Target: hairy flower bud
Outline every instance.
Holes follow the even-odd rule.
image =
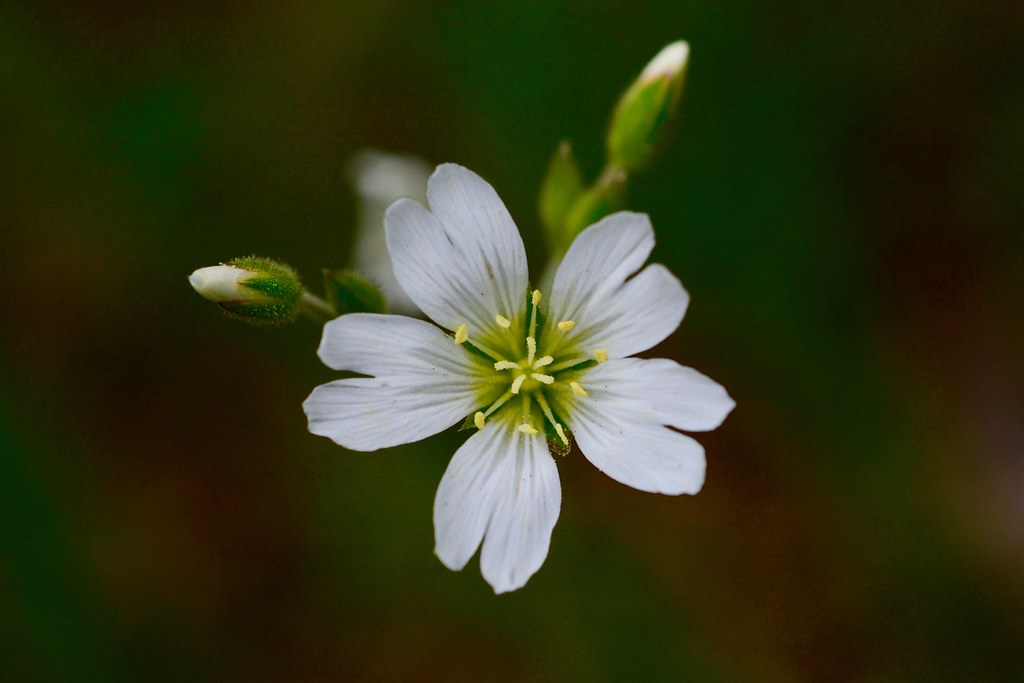
[[[567,249],[573,235],[566,235],[565,225],[568,214],[584,189],[582,175],[569,142],[564,140],[557,149],[548,166],[541,188],[539,200],[539,212],[542,224],[545,230],[549,245],[563,251]]]
[[[350,313],[386,313],[388,307],[386,298],[377,286],[372,282],[352,271],[330,270],[324,269],[324,282],[328,301],[338,316]]]
[[[621,97],[614,111],[607,139],[608,158],[611,163],[627,171],[637,171],[646,167],[666,140],[668,127],[678,108],[688,63],[689,47],[685,41],[677,41],[664,48],[645,68],[638,78]]]
[[[299,312],[299,304],[304,290],[295,272],[289,267],[266,258],[246,257],[233,260],[217,266],[199,268],[189,276],[190,285],[203,297],[216,303],[230,316],[256,325],[273,325],[293,321]]]

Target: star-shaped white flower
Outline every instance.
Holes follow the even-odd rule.
[[[571,437],[590,461],[615,480],[640,490],[670,494],[697,493],[704,482],[705,456],[700,443],[674,430],[702,431],[716,428],[735,405],[721,385],[671,360],[627,358],[662,341],[680,325],[689,299],[677,278],[661,265],[649,265],[637,274],[655,244],[648,216],[624,211],[605,218],[578,235],[558,270],[548,299],[530,288],[524,244],[505,206],[488,183],[464,167],[448,164],[438,167],[427,184],[429,210],[410,198],[397,201],[386,212],[387,243],[397,278],[412,300],[437,324],[395,315],[349,314],[326,324],[318,355],[330,367],[369,376],[335,381],[316,388],[304,404],[310,430],[352,450],[370,451],[420,440],[461,422],[477,431],[456,451],[440,483],[434,506],[436,554],[449,569],[461,570],[481,545],[481,572],[497,593],[518,589],[542,566],[560,509],[561,493],[556,465],[549,449],[567,453]]]

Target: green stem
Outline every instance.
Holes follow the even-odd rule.
[[[337,314],[328,302],[305,290],[302,295],[299,306],[300,312],[315,321],[321,323],[325,323],[337,317]]]

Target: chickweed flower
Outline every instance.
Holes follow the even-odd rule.
[[[716,382],[671,360],[628,358],[666,339],[681,323],[689,298],[679,281],[662,265],[643,266],[655,243],[647,215],[617,212],[583,231],[568,250],[548,294],[530,287],[524,244],[508,211],[488,182],[463,167],[447,163],[437,168],[427,186],[428,209],[410,198],[394,202],[385,215],[387,244],[399,284],[435,324],[398,315],[348,314],[326,324],[318,355],[329,367],[367,376],[334,381],[316,388],[304,403],[310,430],[352,450],[370,451],[420,440],[461,422],[475,431],[453,456],[440,483],[434,503],[435,551],[444,565],[460,571],[481,546],[481,573],[498,594],[521,587],[543,564],[560,510],[561,490],[553,453],[565,455],[574,441],[587,459],[615,480],[644,491],[677,494],[699,492],[704,480],[705,454],[699,442],[674,430],[702,431],[717,428],[735,404]]]

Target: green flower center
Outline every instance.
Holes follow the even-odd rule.
[[[464,323],[455,329],[455,341],[464,347],[476,363],[480,380],[478,395],[479,409],[471,417],[472,425],[481,430],[488,421],[500,419],[513,429],[532,436],[543,430],[551,442],[564,447],[570,443],[564,425],[564,418],[577,398],[588,395],[580,382],[584,370],[607,359],[607,354],[601,349],[594,350],[592,355],[583,354],[567,334],[576,326],[575,321],[547,321],[540,308],[541,292],[535,290],[528,295],[522,314],[511,319],[499,314],[495,318],[495,327],[473,334]]]

